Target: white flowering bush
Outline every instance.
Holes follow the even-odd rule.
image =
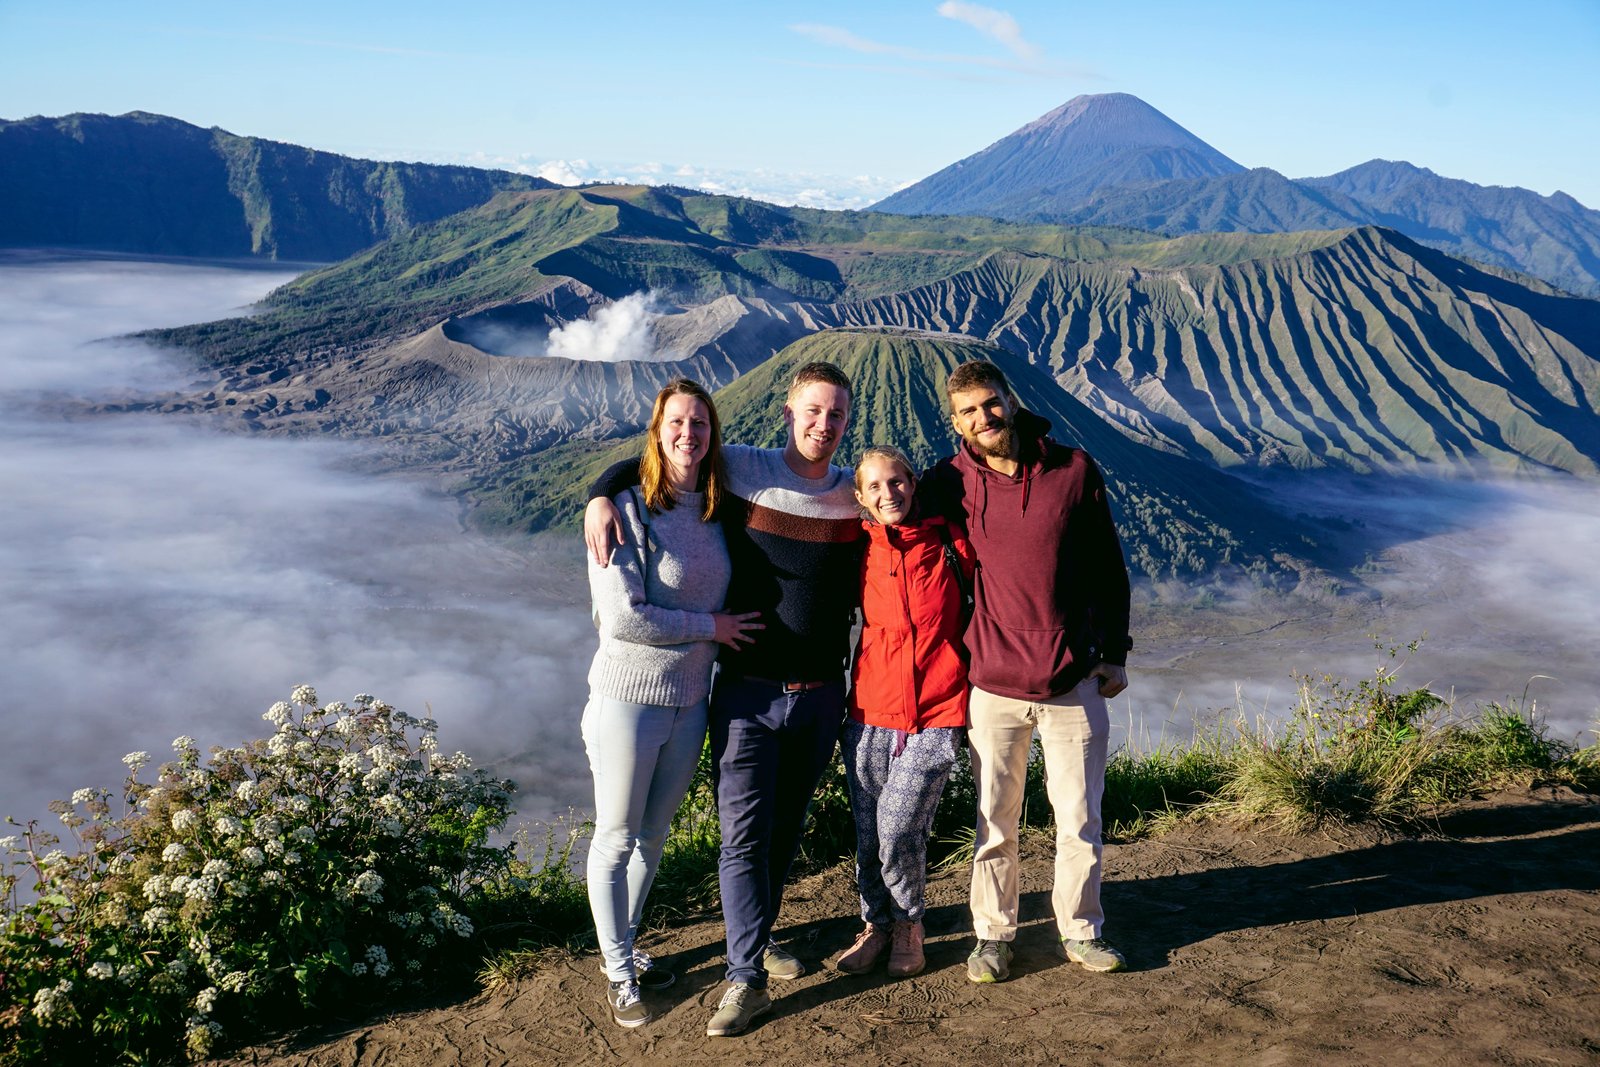
[[[226,1040],[294,1021],[301,1005],[385,998],[474,959],[474,908],[515,884],[510,849],[487,844],[508,817],[512,785],[472,768],[466,755],[438,753],[434,721],[411,717],[368,695],[320,706],[311,687],[302,686],[264,715],[275,729],[267,738],[202,756],[190,736],[173,741],[174,757],[147,783],[140,778],[150,754],[133,752],[118,813],[109,790],[83,789],[54,807],[77,847],[63,852],[60,839],[31,824],[0,840],[0,894],[6,906],[0,936],[0,1064],[205,1058]],[[31,877],[33,896],[18,893]]]

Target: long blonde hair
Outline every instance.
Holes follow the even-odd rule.
[[[676,501],[666,475],[666,460],[661,448],[659,431],[666,403],[674,395],[685,395],[701,400],[708,412],[710,432],[707,454],[699,466],[697,488],[703,494],[702,521],[712,521],[719,503],[725,476],[721,451],[720,423],[716,407],[709,393],[697,383],[684,377],[668,382],[656,396],[640,462],[640,476],[646,507],[656,514],[675,507]]]

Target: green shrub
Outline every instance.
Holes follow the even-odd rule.
[[[720,855],[720,828],[713,787],[713,772],[708,743],[702,750],[696,773],[676,815],[663,851],[663,857],[647,903],[647,916],[653,922],[713,907],[718,899],[718,863]]]
[[[1437,797],[1428,776],[1440,755],[1444,734],[1426,720],[1443,702],[1428,690],[1394,691],[1395,669],[1385,665],[1353,687],[1325,675],[1320,681],[1298,677],[1298,700],[1287,723],[1246,735],[1236,749],[1230,774],[1207,811],[1271,820],[1292,831],[1303,831],[1331,821],[1404,822]]]
[[[1571,783],[1578,788],[1593,792],[1600,792],[1600,743],[1577,749],[1560,766],[1570,777]],[[1600,729],[1595,732],[1600,735]]]
[[[471,768],[467,756],[438,754],[433,721],[416,719],[366,695],[319,707],[314,690],[303,686],[263,715],[277,727],[272,736],[202,758],[192,738],[180,737],[153,785],[137,779],[148,753],[130,753],[121,813],[114,815],[109,791],[84,789],[56,810],[78,843],[71,853],[50,847],[59,841],[30,823],[21,834],[0,839],[5,907],[0,939],[0,1062],[76,1063],[204,1058],[229,1041],[269,1028],[302,1022],[306,1007],[331,1003],[375,1003],[476,961],[470,902],[481,886],[507,877],[510,849],[486,843],[508,817],[511,785]],[[33,877],[33,896],[18,894],[20,878]]]
[[[1492,703],[1484,707],[1478,724],[1462,731],[1462,746],[1474,755],[1481,775],[1487,778],[1499,773],[1526,772],[1547,772],[1572,753],[1571,746],[1548,739],[1546,726],[1521,712],[1518,707]]]
[[[1411,822],[1442,806],[1490,788],[1516,782],[1560,781],[1583,789],[1600,787],[1596,751],[1549,738],[1542,720],[1514,703],[1488,705],[1472,718],[1458,718],[1438,696],[1424,689],[1406,691],[1396,688],[1399,648],[1392,648],[1373,676],[1353,686],[1330,677],[1299,679],[1299,698],[1288,721],[1276,727],[1243,731],[1215,800],[1200,807],[1203,814],[1269,819],[1294,832],[1331,822]]]

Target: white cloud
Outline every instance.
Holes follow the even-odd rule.
[[[575,161],[557,160],[546,161],[529,168],[517,168],[538,177],[565,186],[575,186],[585,184],[594,179],[583,173],[589,169],[586,161],[580,159]]]
[[[776,204],[838,210],[860,210],[921,178],[856,175],[844,176],[824,173],[709,167],[683,162],[594,162],[584,159],[547,159],[528,153],[512,156],[477,152],[468,154],[412,154],[428,162],[460,164],[513,171],[536,176],[568,186],[602,183],[672,184],[725,195],[740,196]]]
[[[163,751],[173,735],[194,734],[207,747],[261,736],[260,713],[298,681],[310,682],[330,701],[364,691],[441,722],[441,743],[519,781],[521,811],[539,817],[587,803],[589,784],[577,730],[593,633],[584,602],[580,550],[539,556],[461,532],[455,500],[416,483],[358,473],[359,448],[343,443],[223,435],[179,416],[53,417],[50,397],[116,394],[191,382],[193,367],[133,342],[85,344],[110,333],[234,314],[288,276],[282,272],[79,259],[51,261],[0,254],[0,501],[0,677],[6,681],[0,712],[0,816],[43,816],[46,802],[88,785],[116,787],[124,751]]]
[[[970,76],[948,68],[979,67],[1016,76],[1077,77],[1099,77],[1086,67],[1055,62],[1047,58],[1043,49],[1026,38],[1015,18],[1003,11],[959,0],[947,0],[936,9],[939,15],[971,27],[1004,47],[1011,54],[1005,57],[937,52],[865,38],[844,27],[813,23],[790,24],[789,30],[824,46],[872,56],[890,57],[922,66],[922,74],[938,70],[943,78],[965,78]],[[868,67],[885,72],[881,67]]]
[[[843,28],[820,24],[803,23],[790,25],[789,30],[822,44],[867,54],[896,56],[900,58],[916,60],[935,60],[936,56],[910,48],[882,43],[861,37]]]
[[[610,362],[653,359],[655,354],[650,325],[662,315],[654,293],[634,293],[597,310],[590,319],[578,319],[550,332],[547,343],[549,356],[581,360]]]
[[[946,0],[937,7],[938,15],[970,25],[981,33],[1001,43],[1020,59],[1030,62],[1038,61],[1043,55],[1042,49],[1026,40],[1016,19],[1006,12],[959,0]]]

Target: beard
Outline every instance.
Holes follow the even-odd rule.
[[[1013,420],[1006,419],[998,425],[1001,431],[991,444],[983,444],[976,435],[963,437],[966,443],[974,453],[981,457],[990,457],[1008,459],[1016,457],[1016,437]],[[980,433],[994,426],[981,428]]]

